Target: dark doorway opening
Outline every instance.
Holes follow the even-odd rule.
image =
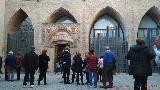
[[[69,46],[66,44],[59,44],[55,46],[55,55],[54,66],[54,68],[56,64],[58,61],[60,65],[61,58],[63,51],[64,50],[66,46]],[[55,67],[55,69],[56,69],[56,68]]]
[[[56,57],[59,56],[61,56],[63,51],[67,45],[65,44],[60,44],[56,45]]]

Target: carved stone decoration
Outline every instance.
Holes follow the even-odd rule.
[[[52,47],[56,44],[68,44],[75,47],[77,46],[73,44],[75,43],[75,40],[76,42],[79,38],[79,29],[78,31],[79,24],[60,24],[54,23],[56,24],[51,23],[47,24],[49,23],[43,23],[42,29],[43,27],[42,34],[42,45],[46,47],[46,46],[48,47]],[[72,43],[73,45],[71,45]]]

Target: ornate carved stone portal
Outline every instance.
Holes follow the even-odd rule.
[[[70,51],[73,56],[74,51],[77,51],[74,49],[78,48],[78,45],[77,45],[80,41],[79,24],[66,24],[50,23],[43,23],[42,28],[42,49],[44,48],[48,50],[48,54],[51,60],[50,62],[50,66],[49,71],[53,71],[54,70],[54,66],[52,65],[56,65],[55,64],[58,60],[58,56],[61,55],[62,52],[65,47],[66,46],[70,46],[71,50],[70,48]]]
[[[42,45],[45,47],[52,47],[58,44],[67,44],[71,46],[72,47],[77,47],[77,40],[78,42],[80,37],[79,33],[79,29],[78,31],[79,24],[60,24],[54,23],[56,24],[50,23],[43,23],[42,41]]]

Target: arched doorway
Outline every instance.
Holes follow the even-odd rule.
[[[17,53],[19,51],[23,54],[27,53],[28,51],[29,53],[30,47],[34,45],[34,33],[32,23],[30,19],[26,13],[21,9],[19,9],[10,20],[9,24],[8,25],[9,28],[6,30],[8,31],[7,38],[7,51],[8,53],[11,49],[14,53]]]
[[[75,44],[74,42],[77,42],[78,34],[77,36],[78,32],[77,33],[78,26],[77,21],[75,19],[69,11],[61,7],[58,10],[54,11],[52,15],[47,19],[46,23],[43,24],[43,29],[44,27],[43,32],[44,30],[43,34],[43,38],[44,37],[42,41],[45,41],[43,42],[45,47],[53,47],[54,52],[53,57],[53,61],[54,59],[53,64],[55,68],[55,63],[57,62],[63,51],[66,46],[72,47],[71,48],[70,50],[71,54],[74,50],[72,49],[77,46]]]
[[[71,42],[66,39],[62,40],[60,40],[56,42],[53,43],[56,43],[55,48],[55,59],[54,63],[57,63],[55,62],[59,61],[59,56],[61,56],[63,51],[67,45],[68,46],[70,47],[70,46],[72,42]],[[73,24],[74,22],[74,20],[69,16],[63,15],[65,16],[60,17],[62,18],[57,19],[56,23],[65,25],[66,24]],[[68,33],[68,35],[69,35],[69,34]]]
[[[100,57],[104,53],[106,45],[107,46],[109,46],[114,54],[117,60],[117,68],[118,72],[127,72],[128,67],[127,64],[127,59],[126,61],[125,57],[127,50],[127,42],[125,36],[125,32],[123,26],[122,22],[121,24],[118,18],[121,18],[117,15],[117,11],[116,13],[112,8],[108,7],[106,8],[100,12],[91,29],[90,38],[90,48],[93,48],[95,51],[96,55]]]
[[[159,23],[160,17],[160,10],[159,12],[158,8],[154,7],[152,7],[142,18],[140,23],[138,29],[137,37],[139,38],[143,38],[144,39],[147,46],[151,48],[153,48],[154,42],[156,36],[160,35],[160,21]],[[159,69],[158,68],[154,68],[153,71],[154,72],[159,72]]]

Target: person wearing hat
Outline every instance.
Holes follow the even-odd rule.
[[[70,84],[69,79],[70,72],[71,62],[71,55],[69,49],[69,48],[67,45],[66,47],[62,54],[62,64],[63,72],[64,84]]]
[[[102,73],[103,71],[102,76],[102,80],[103,84],[102,88],[106,88],[104,89],[109,88],[113,88],[113,75],[112,71],[113,73],[113,68],[115,65],[116,61],[114,55],[111,51],[109,47],[110,46],[106,46],[106,50],[103,55],[103,66]],[[106,87],[106,82],[109,82],[109,85],[107,86]]]
[[[25,70],[25,74],[23,83],[23,87],[26,87],[28,78],[30,75],[30,80],[29,78],[30,82],[30,86],[33,87],[34,87],[34,76],[35,72],[38,68],[39,60],[38,61],[38,56],[35,52],[35,47],[31,47],[31,51],[30,52],[25,54],[24,59],[23,65]]]
[[[145,44],[144,40],[139,38],[135,40],[137,41],[136,42],[137,44],[132,46],[131,48],[130,46],[130,49],[126,57],[127,60],[130,60],[129,73],[131,76],[132,74],[135,80],[134,83],[134,90],[140,90],[141,87],[141,90],[147,90],[147,80],[148,76],[151,76],[152,74],[151,60],[154,59],[155,55],[152,53],[151,52],[151,51]]]
[[[14,77],[14,71],[16,67],[16,57],[14,56],[12,51],[10,51],[7,56],[5,60],[5,64],[7,69],[8,77],[8,81],[13,81]]]

